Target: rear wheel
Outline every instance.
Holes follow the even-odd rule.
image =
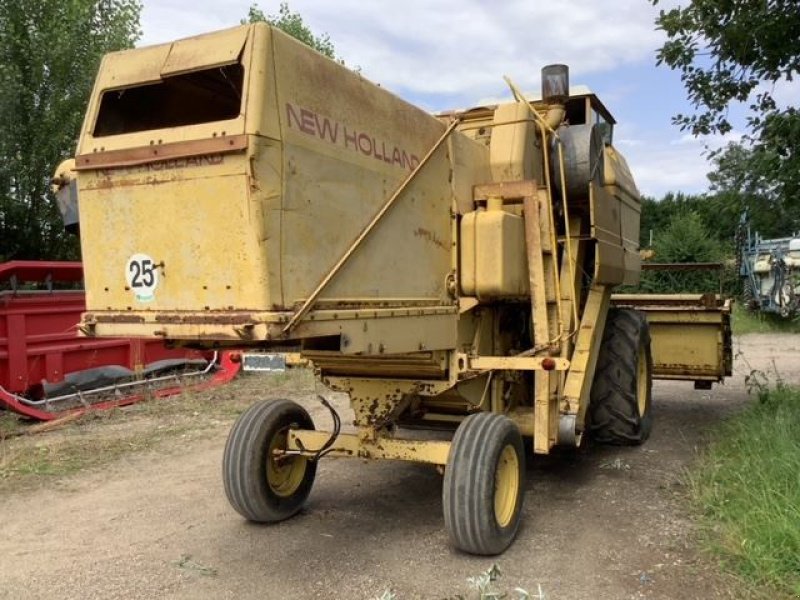
[[[294,402],[282,399],[256,403],[244,412],[237,420],[232,428],[227,441],[223,457],[223,482],[226,495],[231,505],[236,511],[249,520],[257,522],[275,522],[289,518],[301,509],[310,492],[316,474],[316,462],[300,456],[280,456],[280,451],[286,449],[287,432],[290,428],[305,429],[314,429],[313,422],[304,408]]]
[[[652,426],[652,362],[649,329],[645,316],[636,310],[611,308],[609,312],[598,359],[587,416],[587,429],[591,438],[601,443],[620,445],[639,445],[649,437]]]
[[[457,429],[451,445],[443,484],[443,505],[445,525],[454,546],[466,552],[479,555],[494,555],[503,552],[515,538],[520,523],[523,498],[525,463],[522,439],[516,424],[505,416],[491,413],[477,413],[466,418]]]

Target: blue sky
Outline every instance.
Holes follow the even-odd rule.
[[[538,93],[540,67],[557,61],[571,66],[571,85],[585,84],[598,94],[616,118],[615,144],[626,157],[643,194],[659,197],[668,191],[701,192],[707,189],[705,145],[716,147],[726,139],[695,140],[671,124],[672,115],[690,110],[678,74],[655,64],[655,51],[663,41],[663,34],[653,29],[658,10],[678,3],[671,0],[663,1],[655,8],[646,0],[539,0],[492,1],[488,0],[404,0],[398,3],[361,0],[292,0],[289,9],[300,13],[315,33],[328,33],[339,55],[350,66],[359,66],[364,76],[429,111],[470,107],[486,100],[510,97],[502,78],[506,74],[526,92]],[[143,0],[141,45],[159,43],[237,24],[246,14],[251,0]],[[261,1],[260,8],[270,15],[278,12],[278,1]],[[791,101],[800,97],[800,85],[791,85],[782,94]],[[728,140],[740,136],[736,129]]]

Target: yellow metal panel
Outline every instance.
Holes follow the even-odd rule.
[[[617,305],[633,307],[645,313],[650,329],[654,378],[661,379],[705,380],[718,381],[731,374],[732,356],[730,321],[730,300],[709,294],[678,294],[674,295],[613,295],[612,302]]]
[[[518,297],[528,296],[529,291],[525,245],[524,221],[521,217],[502,210],[482,210],[469,213],[463,217],[461,226],[462,236],[461,258],[462,256],[462,288],[464,293],[476,296],[480,299]]]
[[[463,294],[470,296],[477,296],[477,258],[476,254],[477,242],[477,223],[478,211],[472,211],[467,213],[462,217],[460,225],[460,256],[461,262],[459,271],[461,290]]]
[[[107,172],[101,171],[83,172],[79,181],[81,221],[92,225],[81,228],[88,310],[220,310],[232,306],[243,309],[256,309],[267,305],[268,297],[266,256],[258,234],[263,220],[261,206],[250,202],[246,170],[247,158],[241,153],[214,157],[180,159],[168,164],[136,166]],[[148,256],[158,267],[158,280],[151,297],[138,297],[127,272],[129,259],[139,254]],[[165,235],[165,225],[173,235]]]
[[[219,67],[237,62],[250,29],[247,25],[234,28],[176,41],[171,46],[167,57],[161,69],[161,75],[164,77],[203,68]]]
[[[534,137],[535,129],[531,109],[524,103],[510,103],[501,105],[495,109],[490,146],[490,159],[493,180],[498,182],[529,180],[535,178],[534,166],[538,163],[535,154],[536,150],[531,141]]]
[[[473,191],[474,186],[490,180],[489,157],[489,148],[483,145],[475,143],[463,135],[451,136],[448,142],[450,146],[449,151],[452,159],[453,177],[452,187],[456,203],[456,211],[462,215],[474,210]]]
[[[590,183],[591,235],[597,240],[595,266],[595,282],[610,285],[620,284],[624,279],[624,254],[621,235],[620,200],[612,194],[613,189],[608,186],[599,186],[594,181]]]
[[[608,286],[593,285],[589,291],[574,349],[561,403],[561,414],[577,415],[576,427],[582,430],[585,413],[587,409],[597,361],[610,303],[611,290]]]
[[[437,119],[393,96],[345,68],[313,52],[297,41],[274,31],[273,47],[284,152],[281,258],[285,307],[305,299],[392,193],[445,130]],[[405,297],[448,298],[445,285],[454,253],[450,215],[452,197],[450,161],[445,146],[439,150],[381,222],[322,293],[321,299]],[[353,102],[331,102],[331,98],[354,98]]]

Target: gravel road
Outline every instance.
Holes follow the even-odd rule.
[[[86,471],[30,489],[5,493],[0,499],[0,598],[182,598],[371,599],[391,588],[398,599],[450,597],[468,592],[466,579],[497,564],[501,572],[500,589],[520,587],[550,599],[682,599],[737,598],[736,590],[693,545],[694,525],[688,515],[682,478],[713,427],[748,403],[743,377],[753,368],[770,369],[773,358],[783,378],[796,381],[800,375],[800,335],[750,335],[736,340],[736,374],[725,384],[710,391],[695,391],[688,383],[655,383],[655,431],[646,446],[631,449],[599,448],[535,458],[528,470],[523,526],[511,550],[494,559],[471,557],[451,550],[442,524],[440,475],[431,468],[401,463],[324,460],[306,510],[297,517],[279,525],[259,526],[246,523],[227,505],[220,480],[220,461],[229,423],[221,423],[201,438],[169,438],[152,451],[129,453],[105,468]],[[311,394],[304,392],[295,398],[308,407],[317,421],[327,425],[325,412]],[[346,411],[346,402],[339,396],[336,407]]]

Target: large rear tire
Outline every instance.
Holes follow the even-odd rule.
[[[226,443],[223,458],[223,480],[225,492],[230,504],[237,512],[250,521],[265,523],[285,520],[300,511],[310,492],[316,474],[316,462],[300,456],[276,456],[274,451],[285,449],[288,428],[314,429],[313,421],[305,409],[292,401],[281,399],[258,402],[246,410],[233,425]]]
[[[645,316],[636,310],[611,308],[608,315],[596,368],[587,415],[587,429],[591,438],[600,443],[618,445],[639,445],[648,439],[652,428],[652,360],[649,329]]]
[[[478,555],[495,555],[504,551],[513,541],[519,528],[524,491],[525,457],[521,435],[515,423],[505,416],[486,412],[468,416],[457,429],[450,448],[443,484],[443,506],[445,525],[454,546],[463,551]]]

